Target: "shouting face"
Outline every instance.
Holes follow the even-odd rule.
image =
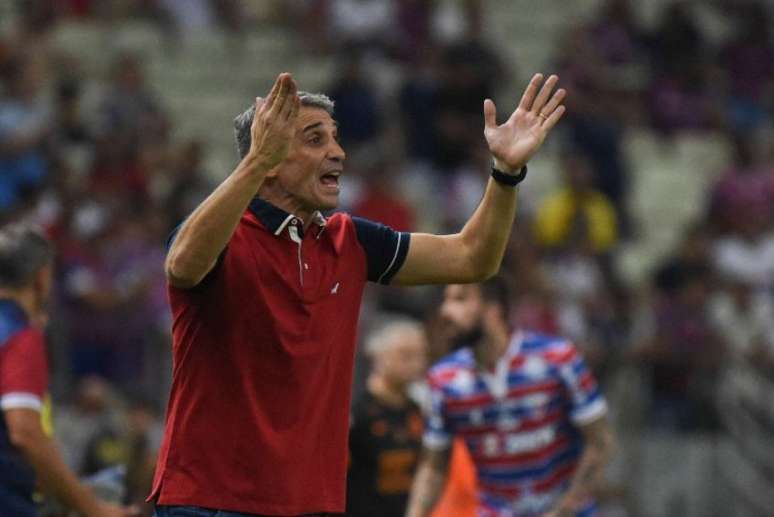
[[[301,106],[296,123],[296,131],[287,157],[268,179],[274,192],[294,204],[294,213],[309,213],[319,210],[334,209],[338,204],[340,185],[340,177],[343,171],[343,163],[346,156],[337,139],[337,127],[335,121],[324,109],[308,106]]]

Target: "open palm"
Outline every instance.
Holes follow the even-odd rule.
[[[503,125],[498,125],[496,121],[496,108],[494,102],[489,99],[485,100],[484,105],[485,129],[484,133],[491,153],[495,159],[495,164],[498,169],[508,172],[519,170],[540,147],[550,131],[557,123],[565,111],[565,107],[561,104],[566,94],[565,89],[559,89],[552,96],[551,94],[558,81],[558,76],[551,75],[540,88],[543,78],[542,74],[535,74],[526,89],[517,108]]]

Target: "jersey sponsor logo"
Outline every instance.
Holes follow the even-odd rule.
[[[510,455],[519,454],[536,450],[546,446],[553,442],[555,438],[555,431],[553,427],[548,427],[529,432],[501,434],[502,433],[491,433],[484,436],[481,443],[482,451],[482,455],[486,457],[493,457],[505,454]]]

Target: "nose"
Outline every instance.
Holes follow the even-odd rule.
[[[335,162],[342,163],[346,158],[346,154],[341,145],[337,141],[332,139],[331,141],[332,143],[329,150],[328,155],[329,159]]]

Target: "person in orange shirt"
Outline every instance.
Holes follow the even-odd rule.
[[[448,479],[443,492],[430,517],[475,517],[477,505],[476,488],[476,476],[475,467],[463,439],[457,438],[453,442]]]

